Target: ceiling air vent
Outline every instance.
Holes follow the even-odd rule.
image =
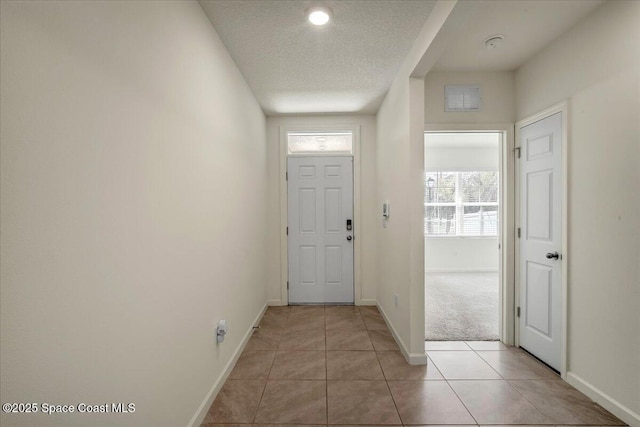
[[[476,85],[445,85],[445,112],[476,112],[481,110],[482,100],[480,86]]]

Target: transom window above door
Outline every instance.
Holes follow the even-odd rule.
[[[353,154],[353,131],[333,131],[331,132],[287,132],[287,138],[288,154]]]

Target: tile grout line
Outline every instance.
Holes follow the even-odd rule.
[[[399,411],[396,401],[390,388],[389,381],[386,377],[386,376],[383,369],[383,375],[385,378],[385,383],[387,387],[387,389],[394,405],[395,410],[402,425],[406,425],[405,424]],[[377,354],[376,352],[376,357],[378,357]]]
[[[541,414],[546,417],[547,417],[555,423],[552,424],[557,424],[556,419],[550,415],[548,415],[545,413],[539,408],[522,393],[515,387],[508,382],[510,381],[505,379],[505,383],[514,390],[527,402],[535,409]],[[541,380],[531,379],[528,380],[526,379],[518,381],[539,381]],[[561,424],[563,423],[558,423]]]
[[[447,383],[450,389],[474,421],[476,426],[480,424],[456,391],[453,386],[453,383],[464,381],[500,381],[509,385],[508,389],[516,392],[514,396],[519,396],[533,408],[542,416],[548,419],[551,424],[545,424],[549,427],[558,424],[556,417],[549,415],[536,405],[511,383],[515,381],[522,381],[526,384],[530,384],[538,382],[551,383],[558,380],[542,378],[513,378],[509,379],[504,376],[481,355],[484,354],[488,356],[497,351],[502,352],[510,350],[479,349],[478,351],[465,342],[469,350],[464,350],[473,352],[483,363],[487,365],[498,375],[498,379],[493,379],[487,378],[481,379],[475,378],[463,378],[451,379],[445,378],[435,362],[434,363],[425,349],[428,361],[433,365],[430,367],[435,369]],[[287,310],[284,326],[280,327],[281,333],[274,352],[274,356],[270,364],[262,391],[252,419],[249,423],[256,425],[257,417],[266,393],[266,388],[270,382],[276,382],[279,380],[270,378],[277,357],[279,352],[300,352],[304,353],[313,352],[317,352],[317,350],[280,350],[280,346],[287,327],[288,322],[291,317],[291,310]],[[323,425],[330,427],[336,427],[331,424],[329,419],[328,392],[328,356],[329,350],[327,346],[328,337],[328,333],[337,331],[327,330],[327,306],[322,305],[322,308],[324,328],[322,330],[324,334],[324,349],[325,365],[324,369],[326,417],[326,421]],[[386,384],[397,414],[401,424],[406,425],[403,421],[397,405],[396,400],[390,388],[390,381],[414,381],[401,379],[393,380],[389,379],[382,366],[379,353],[386,350],[377,351],[371,340],[371,333],[378,330],[369,330],[365,324],[365,330],[375,353],[375,359],[382,374],[382,379]],[[372,350],[347,350],[336,349],[331,351],[350,352],[368,352]],[[452,352],[458,352],[463,350],[430,350],[430,353],[437,353],[441,351]],[[262,353],[269,352],[269,349],[253,350],[251,352]],[[353,378],[354,381],[381,381],[377,379],[358,380]],[[298,381],[318,381],[315,379],[304,380],[300,379],[290,379]],[[347,379],[337,378],[332,381],[351,381]],[[315,329],[304,329],[302,330],[314,333]],[[430,380],[424,378],[418,381],[426,382]],[[358,317],[362,318],[362,313],[360,310]],[[615,425],[610,423],[604,423],[603,425]],[[300,423],[309,426],[309,423]],[[244,356],[244,350],[240,357]],[[499,362],[497,366],[503,366]],[[233,380],[231,377],[227,380]],[[257,381],[261,378],[255,378]]]
[[[251,424],[255,424],[256,418],[260,408],[268,383],[270,374],[276,359],[282,338],[283,333],[280,336],[280,341],[276,350],[275,351],[274,358],[269,369],[263,390],[251,423]],[[290,314],[290,310],[288,310],[287,315],[287,322]],[[285,326],[286,328],[286,321]],[[284,327],[283,332],[284,334]]]
[[[449,382],[449,380],[445,379],[446,383],[450,388],[451,390],[458,399],[468,413],[476,423],[476,425],[480,425],[479,421],[476,419],[462,399],[451,385]]]
[[[469,381],[482,380],[497,380],[494,378],[446,378],[445,376],[440,369],[438,369],[443,376],[447,381],[452,380],[465,380]],[[475,350],[471,351],[485,364],[501,378],[499,379],[506,381],[506,380],[496,369],[483,359],[480,355],[475,352]],[[435,364],[432,359],[430,359],[428,352],[427,355],[428,359],[433,361],[432,362]]]
[[[328,392],[328,359],[327,340],[326,317],[326,308],[325,310],[325,327],[324,331],[325,341],[325,346],[324,350],[325,356],[325,403],[326,425],[329,426],[329,415]]]
[[[486,352],[484,353],[493,352],[500,352],[511,351],[509,350],[473,350],[478,356],[501,376],[503,380],[507,381],[512,380],[547,380],[551,381],[562,380],[558,375],[558,379],[543,378],[536,374],[533,374],[541,378],[507,378],[503,375],[486,360],[479,352]],[[537,364],[546,369],[550,369],[548,367],[533,358],[530,359]]]
[[[429,356],[430,355],[426,354],[427,360],[427,365],[430,361],[431,365],[442,378],[442,380],[445,380],[446,382],[446,379],[440,370],[435,363]]]
[[[486,365],[490,367],[493,371],[497,373],[500,378],[505,381],[507,379],[490,364],[479,354],[478,354],[476,350],[472,349],[472,350],[476,356],[480,358]]]
[[[389,381],[385,372],[380,361],[378,353],[374,345],[374,353],[375,355],[383,375],[384,380],[387,387],[387,389],[394,405],[394,407],[398,416],[398,418],[403,426],[405,425],[401,415],[398,408],[396,401],[390,388]],[[370,332],[371,331],[367,330],[370,339],[371,339]]]

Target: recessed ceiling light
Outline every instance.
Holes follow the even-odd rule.
[[[320,6],[316,6],[311,8],[307,10],[307,15],[308,19],[311,23],[315,25],[320,26],[327,24],[330,20],[331,12],[329,8]]]
[[[504,39],[503,35],[497,34],[499,35],[493,35],[489,37],[484,41],[484,45],[486,49],[491,50],[495,49],[502,43]]]

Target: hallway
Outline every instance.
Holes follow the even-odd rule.
[[[303,424],[314,425],[385,424],[389,425],[444,424],[466,424],[625,425],[622,422],[563,381],[553,372],[520,350],[507,347],[498,342],[429,342],[426,349],[430,359],[428,366],[411,366],[406,363],[382,317],[376,307],[330,306],[269,307],[269,308],[204,420],[202,427],[212,427],[219,424]]]
[[[397,425],[616,424],[607,410],[632,427],[640,427],[640,168],[640,1],[636,0],[453,0],[300,0],[66,1],[0,0],[0,395],[6,410],[0,413],[1,427],[197,427],[204,425]],[[562,372],[563,381],[518,350],[480,346],[477,335],[433,336],[425,355],[425,272],[500,271],[500,338],[533,350],[524,337],[551,336],[553,359],[541,357]],[[330,165],[298,170],[298,180],[345,179],[353,197],[340,187],[297,187],[308,211],[297,219],[290,212],[290,158],[352,157],[352,169],[339,172]],[[425,133],[499,133],[499,157],[479,147],[441,140],[425,151]],[[294,279],[303,262],[305,288],[344,286],[346,298],[296,298]],[[294,234],[319,235],[321,217],[333,243],[298,243],[300,260],[291,260]],[[529,127],[559,113],[560,131],[538,134]],[[552,159],[554,168],[526,172],[529,161]],[[531,278],[547,284],[524,293],[512,287]],[[286,307],[295,303],[354,303],[352,307]],[[135,411],[81,412],[85,404],[95,408],[135,406]],[[440,297],[458,311],[461,301],[442,285]],[[550,247],[522,251],[522,242],[538,240]],[[544,203],[519,203],[538,193],[549,196]],[[489,308],[488,291],[470,303]],[[326,7],[324,27],[309,19]],[[463,316],[446,307],[439,319]],[[468,332],[481,322],[466,321],[459,331]],[[222,343],[216,338],[223,323],[228,330]],[[449,178],[430,183],[427,173]]]

